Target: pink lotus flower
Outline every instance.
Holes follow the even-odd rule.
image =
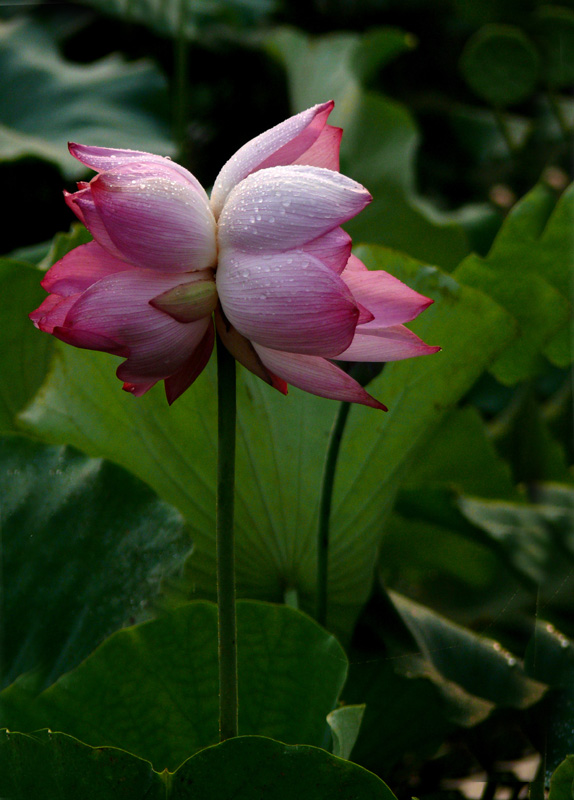
[[[351,253],[351,239],[340,226],[360,212],[373,199],[364,187],[338,172],[341,130],[327,124],[333,101],[306,110],[248,142],[222,167],[210,198],[192,174],[169,159],[147,153],[71,144],[71,154],[98,173],[90,183],[78,183],[78,192],[65,194],[66,202],[93,235],[94,241],[74,249],[50,269],[41,284],[51,294],[30,317],[38,328],[78,347],[104,351],[126,358],[116,371],[126,390],[139,397],[163,379],[169,404],[188,388],[209,361],[214,341],[214,323],[228,350],[248,369],[285,394],[288,383],[319,396],[385,408],[330,359],[353,361],[391,361],[436,352],[404,326],[432,302],[383,271],[371,272]]]

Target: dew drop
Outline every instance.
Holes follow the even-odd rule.
[[[272,216],[270,216],[269,219],[269,223],[272,224],[275,222],[275,218]]]

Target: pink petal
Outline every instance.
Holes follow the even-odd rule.
[[[79,297],[79,295],[70,296],[64,298],[55,294],[50,294],[37,309],[30,313],[29,317],[38,329],[51,334],[53,333],[54,328],[63,324],[67,314],[70,309]]]
[[[141,163],[128,164],[101,174],[91,182],[91,193],[98,213],[112,242],[126,260],[142,268],[173,272],[204,269],[215,264],[217,257],[215,221],[207,203],[179,174],[171,169],[169,162],[166,166],[153,163]]]
[[[265,366],[274,372],[290,384],[310,393],[323,397],[337,400],[358,403],[383,410],[387,410],[385,406],[367,393],[355,380],[337,366],[321,357],[283,352],[266,348],[259,345],[253,345]]]
[[[129,355],[129,348],[104,334],[98,333],[94,331],[69,328],[64,325],[53,328],[52,334],[57,338],[66,343],[82,349],[86,349],[105,352],[111,354],[126,357]]]
[[[225,164],[218,175],[214,184],[211,199],[211,206],[216,219],[220,214],[228,194],[237,184],[253,172],[275,166],[291,164],[304,153],[309,150],[320,135],[325,126],[327,118],[335,104],[332,100],[315,106],[293,116],[256,137],[241,147]]]
[[[356,301],[370,310],[374,316],[374,320],[371,324],[372,329],[400,324],[411,321],[430,305],[434,302],[410,288],[393,276],[383,271],[358,270],[355,266],[345,270],[341,276],[350,289]],[[356,256],[352,256],[350,261],[357,262]],[[362,328],[360,332],[368,332]]]
[[[349,259],[351,251],[352,241],[350,237],[342,228],[338,227],[325,234],[307,243],[302,249],[306,252],[312,254],[332,269],[338,274],[341,274]]]
[[[155,385],[159,381],[156,380],[152,381],[135,384],[133,383],[124,382],[123,386],[123,390],[132,394],[136,397],[141,397]]]
[[[65,201],[69,208],[75,213],[78,218],[87,228],[95,239],[105,250],[118,259],[123,259],[123,255],[118,249],[112,241],[96,208],[90,185],[83,187],[80,191],[73,193],[64,192]]]
[[[167,166],[172,170],[177,172],[186,179],[201,196],[207,201],[207,194],[195,176],[183,167],[169,158],[141,151],[90,146],[69,142],[68,147],[71,154],[83,164],[98,172],[108,171],[127,164],[146,163],[158,164],[162,167]]]
[[[338,355],[337,360],[347,361],[386,362],[394,361],[438,352],[442,348],[428,345],[402,324],[370,331],[368,324],[357,329],[353,340],[348,349]]]
[[[342,129],[337,127],[326,125],[317,139],[310,148],[292,163],[310,165],[322,167],[339,172],[339,156],[340,144],[343,133]]]
[[[127,382],[136,384],[165,378],[180,368],[200,342],[210,322],[210,317],[194,322],[183,324],[148,304],[149,300],[181,282],[181,273],[162,275],[152,271],[130,270],[104,277],[81,295],[68,312],[64,324],[66,330],[89,341],[89,335],[115,341],[125,349],[129,349],[129,359],[120,366],[117,373],[119,378]],[[89,343],[78,346],[93,347]]]
[[[359,316],[359,311],[343,281],[331,269],[309,254],[297,251],[255,257],[241,253],[227,250],[221,252],[216,280],[220,301],[226,317],[239,332],[251,340],[267,347],[294,352],[331,356],[337,355],[350,345]]]
[[[360,212],[372,199],[367,190],[355,181],[339,173],[312,166],[287,166],[267,169],[245,178],[229,195],[219,221],[219,238],[220,248],[232,247],[253,253],[281,251],[300,247],[331,231]]]
[[[215,337],[213,324],[210,322],[207,329],[202,339],[186,361],[177,371],[165,379],[165,390],[168,403],[170,405],[185,391],[189,388],[206,366],[211,356]]]
[[[105,276],[135,268],[129,264],[114,257],[96,242],[92,242],[79,246],[71,251],[49,269],[42,281],[43,288],[58,295],[65,297],[83,292],[93,284]]]

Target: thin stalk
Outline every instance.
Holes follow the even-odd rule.
[[[234,359],[217,336],[218,414],[218,449],[216,527],[217,579],[218,617],[218,632],[220,711],[220,742],[238,735],[238,727],[236,617],[235,594],[234,533],[235,438],[236,434],[236,367]]]
[[[572,132],[565,115],[561,108],[559,100],[555,93],[550,88],[547,95],[551,109],[557,121],[564,139],[568,139]]]
[[[351,403],[342,402],[340,406],[330,434],[322,479],[322,484],[319,513],[317,548],[318,549],[316,618],[320,625],[325,626],[327,615],[328,567],[331,507],[335,473],[342,438]]]
[[[505,141],[511,155],[515,155],[517,151],[517,147],[512,137],[510,127],[503,113],[500,109],[495,107],[493,111],[498,128]]]

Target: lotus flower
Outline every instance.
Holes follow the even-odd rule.
[[[116,371],[126,390],[139,397],[163,379],[169,404],[181,395],[202,371],[211,356],[214,340],[214,324],[228,350],[249,370],[285,394],[288,383],[319,396],[385,408],[333,361],[391,361],[436,352],[404,326],[432,302],[383,271],[371,272],[351,252],[351,238],[340,226],[360,212],[372,199],[366,188],[338,172],[341,130],[326,123],[334,103],[328,101],[292,117],[248,142],[224,165],[215,182],[210,199],[192,174],[169,159],[143,152],[70,144],[71,155],[98,173],[89,183],[79,183],[77,192],[65,194],[67,204],[93,235],[94,240],[71,251],[48,271],[41,285],[51,294],[30,317],[38,328],[78,347],[103,351],[126,358]]]

